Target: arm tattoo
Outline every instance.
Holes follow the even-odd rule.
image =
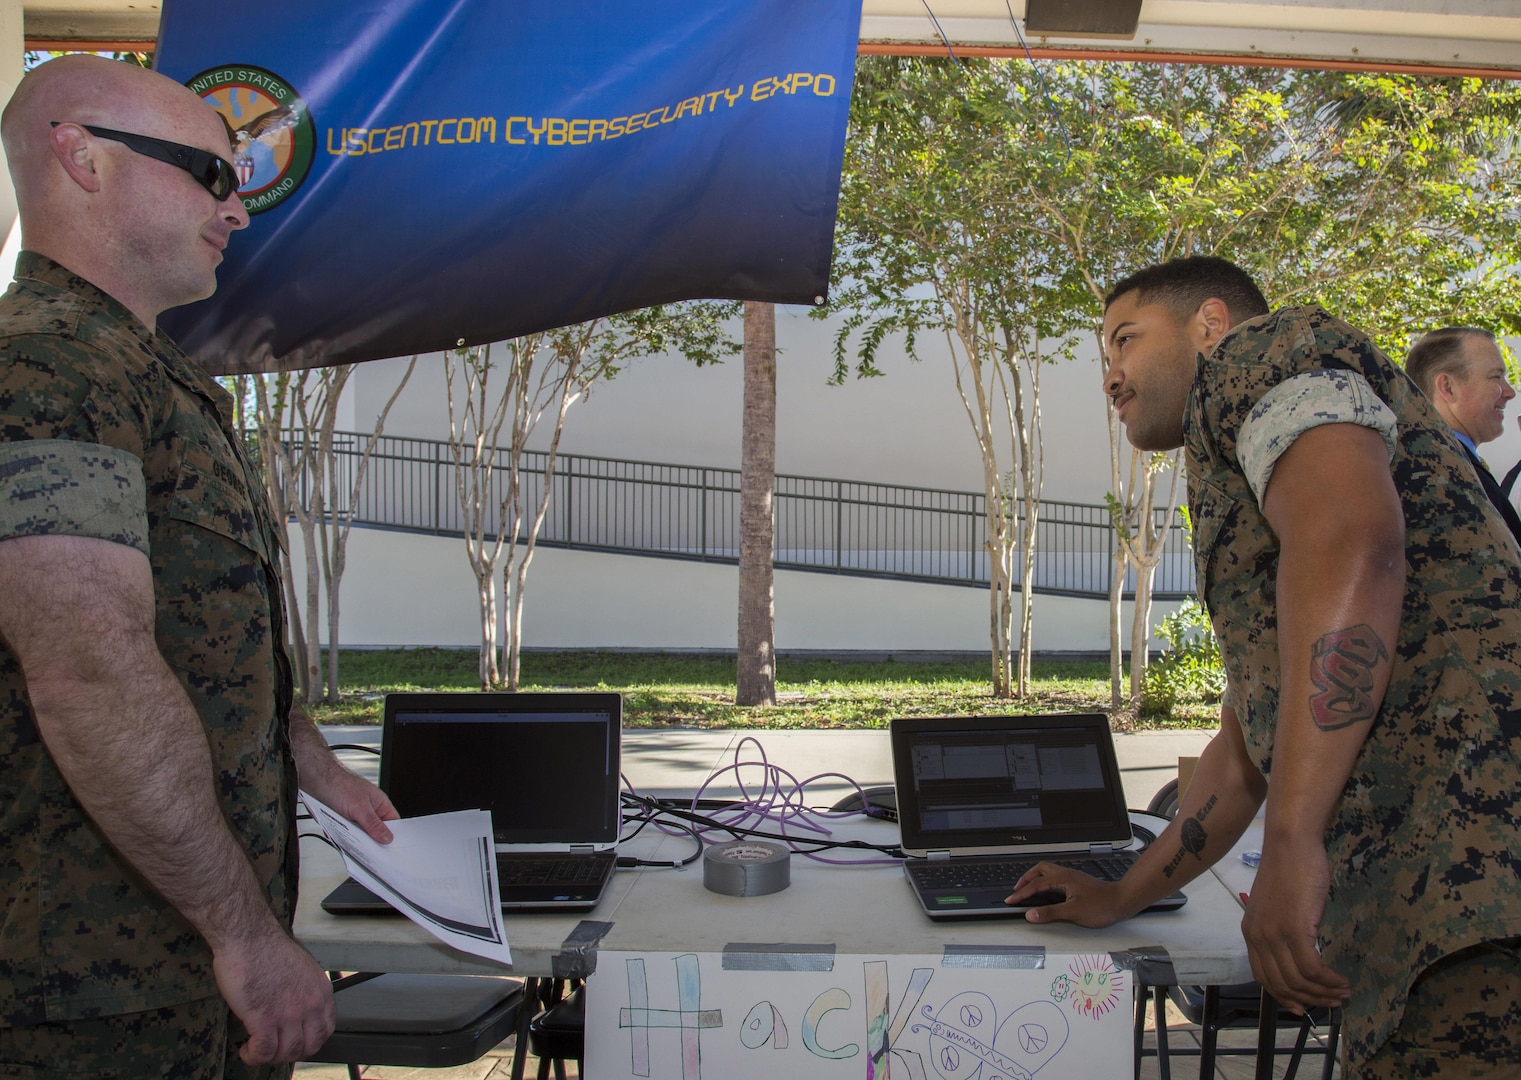
[[[1202,853],[1208,842],[1208,835],[1202,824],[1218,802],[1218,795],[1213,795],[1195,814],[1184,819],[1181,823],[1181,846],[1178,852],[1163,869],[1164,876],[1171,878],[1186,854],[1191,854],[1202,861]]]
[[[1325,635],[1312,648],[1310,676],[1317,690],[1309,699],[1312,718],[1322,731],[1332,731],[1373,719],[1378,707],[1372,696],[1375,668],[1389,659],[1389,654],[1375,631],[1367,623]]]

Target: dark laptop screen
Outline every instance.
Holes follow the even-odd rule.
[[[381,762],[381,785],[404,817],[476,808],[491,811],[495,842],[502,844],[608,844],[617,839],[619,823],[618,786],[621,697],[606,693],[559,694],[393,694],[387,700]]]
[[[1129,840],[1129,823],[1106,717],[1097,715],[933,718],[893,721],[892,739],[900,819],[906,847],[975,848],[1060,844],[1081,845]]]

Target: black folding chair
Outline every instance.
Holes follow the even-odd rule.
[[[476,1061],[512,1034],[524,997],[522,980],[504,977],[359,973],[334,979],[337,1025],[332,1037],[307,1060],[348,1065],[349,1080],[360,1080],[360,1065],[423,1067],[449,1067]]]

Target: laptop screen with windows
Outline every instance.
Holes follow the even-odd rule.
[[[940,718],[894,721],[893,732],[899,811],[906,849],[1013,849],[1128,842],[1132,835],[1106,717],[1061,716]]]

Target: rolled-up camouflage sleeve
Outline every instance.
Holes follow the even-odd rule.
[[[1395,416],[1360,373],[1340,368],[1326,368],[1299,374],[1272,387],[1252,408],[1238,435],[1236,455],[1259,506],[1278,459],[1301,434],[1324,424],[1350,423],[1376,430],[1384,440],[1391,460],[1395,454],[1397,435]]]
[[[28,440],[14,443],[0,443],[0,540],[25,536],[58,535],[89,537],[120,543],[149,554],[149,528],[142,460],[122,450],[97,444],[60,440]]]

